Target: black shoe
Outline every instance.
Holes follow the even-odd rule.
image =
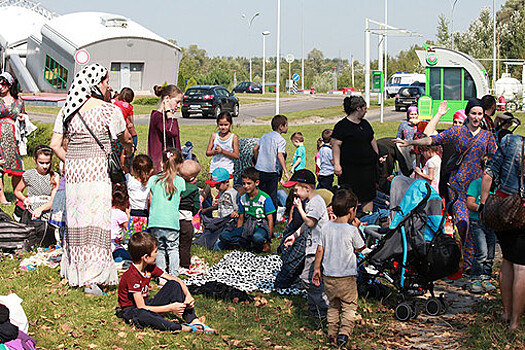
[[[343,348],[348,342],[349,338],[347,335],[339,334],[337,337],[337,345],[339,348]]]

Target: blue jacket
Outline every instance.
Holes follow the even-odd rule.
[[[496,184],[498,189],[508,194],[514,194],[519,192],[520,184],[520,167],[523,138],[521,135],[510,134],[503,137],[501,141],[498,149],[494,156],[489,160],[485,172],[492,177]]]

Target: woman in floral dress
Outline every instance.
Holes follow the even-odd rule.
[[[9,204],[6,199],[3,188],[3,174],[7,173],[12,179],[13,189],[18,184],[24,171],[22,158],[19,151],[16,139],[16,120],[24,120],[25,109],[23,101],[18,95],[18,82],[9,72],[5,72],[0,75],[0,140],[1,152],[0,157],[4,160],[2,179],[2,187],[0,190],[0,204]]]
[[[110,227],[111,219],[111,184],[108,172],[106,153],[111,152],[110,139],[119,138],[124,146],[131,149],[131,138],[128,132],[121,111],[117,106],[104,102],[109,86],[109,78],[107,69],[97,64],[92,64],[78,72],[71,85],[65,105],[57,117],[51,142],[51,146],[59,158],[65,162],[67,222],[68,228],[64,238],[64,251],[61,263],[61,275],[69,281],[70,286],[84,287],[85,294],[102,295],[99,285],[114,285],[118,283],[117,273],[112,257]],[[81,119],[80,115],[104,146],[105,150],[101,150]],[[62,146],[63,136],[66,131],[69,139],[67,153]]]

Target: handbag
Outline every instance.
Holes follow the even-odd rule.
[[[475,142],[480,137],[481,133],[481,130],[476,137],[472,142],[470,146],[467,150],[462,153],[456,152],[453,153],[447,161],[445,167],[445,173],[450,173],[456,170],[458,170],[462,163],[466,155],[470,149],[474,146]]]
[[[108,173],[112,183],[114,184],[119,183],[125,183],[126,181],[125,174],[122,168],[121,164],[120,159],[115,152],[111,151],[111,152],[106,153],[105,149],[103,145],[91,130],[80,113],[78,115],[83,123],[98,145],[106,155],[108,163]]]
[[[525,226],[525,207],[523,206],[524,184],[524,164],[525,138],[522,138],[521,164],[520,167],[520,189],[519,193],[514,194],[504,197],[499,196],[495,194],[491,194],[487,199],[482,212],[481,219],[484,225],[496,231],[508,231],[518,229]]]

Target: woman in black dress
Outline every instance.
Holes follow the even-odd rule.
[[[374,137],[374,132],[369,122],[363,119],[367,111],[366,101],[360,96],[351,96],[344,99],[344,110],[347,116],[335,125],[332,136],[332,140],[334,163],[334,172],[339,178],[339,185],[348,185],[357,196],[362,206],[363,212],[370,212],[373,208],[373,200],[376,194],[378,151],[377,143]]]

